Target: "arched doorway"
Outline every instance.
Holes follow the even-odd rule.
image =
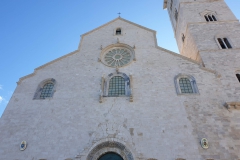
[[[98,160],[123,160],[123,158],[119,155],[113,152],[109,152],[101,156]]]
[[[106,142],[102,142],[94,146],[89,153],[86,159],[87,160],[134,160],[134,158],[131,152],[126,146],[121,143],[117,141],[104,141]],[[112,158],[114,159],[111,159]]]

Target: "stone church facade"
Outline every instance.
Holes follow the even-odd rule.
[[[238,64],[240,47],[240,26],[239,22],[223,0],[164,0],[164,9],[167,8],[181,56],[158,46],[155,31],[144,27],[119,17],[83,35],[77,50],[35,69],[34,73],[21,78],[0,121],[0,159],[9,160],[103,160],[109,158],[116,160],[213,160],[240,160],[240,65]]]

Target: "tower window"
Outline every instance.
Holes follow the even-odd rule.
[[[213,21],[217,21],[216,17],[214,17],[216,16],[212,14],[208,14],[204,16],[207,22]]]
[[[176,22],[178,18],[178,12],[176,8],[175,10],[175,18]]]
[[[240,82],[240,74],[236,74],[236,76],[239,82]]]
[[[182,42],[186,41],[185,40],[185,36],[186,35],[182,34]]]
[[[116,31],[116,35],[121,35],[121,28],[117,28]]]
[[[227,38],[217,38],[217,40],[218,42],[221,47],[221,49],[231,49],[232,47]]]
[[[171,0],[170,3],[170,10],[172,10],[173,0]]]

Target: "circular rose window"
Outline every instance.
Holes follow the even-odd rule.
[[[102,57],[102,62],[106,65],[111,67],[115,67],[115,68],[124,66],[128,64],[133,60],[133,56],[132,51],[127,48],[119,47],[115,47],[110,49],[109,49],[106,51],[104,53]]]

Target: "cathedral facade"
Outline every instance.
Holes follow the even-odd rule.
[[[35,69],[33,73],[20,79],[11,99],[0,120],[0,159],[9,160],[211,160],[240,160],[240,66],[238,62],[240,58],[240,23],[223,0],[164,0],[163,7],[168,12],[179,49],[180,55],[158,46],[155,31],[139,25],[119,17],[83,35],[77,50],[41,66]]]

